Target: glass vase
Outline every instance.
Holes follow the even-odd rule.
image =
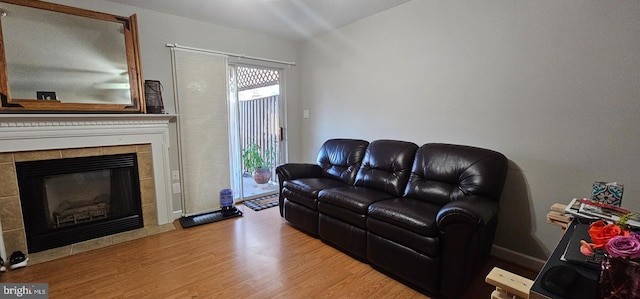
[[[621,299],[640,298],[640,263],[636,261],[633,261],[621,258],[614,258],[605,253],[601,265],[601,272],[598,287],[599,298],[606,299]]]

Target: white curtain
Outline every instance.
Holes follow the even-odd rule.
[[[174,81],[176,108],[178,119],[179,152],[182,178],[182,210],[184,216],[196,215],[220,209],[219,190],[231,187],[230,178],[230,167],[227,92],[228,81],[227,62],[226,56],[190,50],[171,48]]]

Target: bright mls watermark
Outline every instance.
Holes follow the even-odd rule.
[[[47,283],[0,283],[0,299],[10,298],[31,299],[44,299],[48,298],[49,288]]]

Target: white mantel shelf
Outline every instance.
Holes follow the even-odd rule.
[[[153,121],[163,121],[168,122],[173,120],[178,116],[175,114],[11,114],[7,113],[5,114],[0,114],[0,126],[4,127],[11,126],[29,126],[30,123],[50,122],[61,123],[81,123],[102,122],[126,122],[133,121],[138,122]]]

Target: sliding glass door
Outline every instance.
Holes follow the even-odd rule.
[[[282,70],[251,65],[230,64],[229,69],[230,133],[231,137],[232,167],[234,190],[238,190],[235,195],[238,200],[250,199],[277,193],[279,188],[275,174],[275,166],[281,163],[283,138],[281,104]]]

